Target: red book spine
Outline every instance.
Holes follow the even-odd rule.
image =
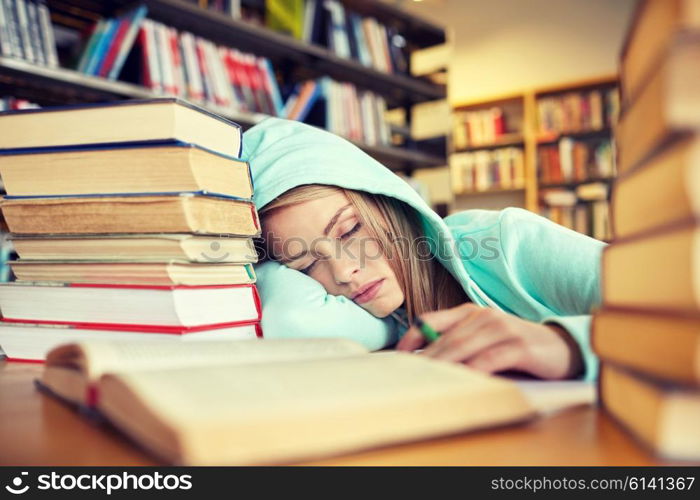
[[[106,77],[115,61],[125,36],[128,31],[131,24],[131,19],[121,19],[117,32],[114,38],[110,41],[111,45],[103,62],[97,74],[102,77]]]
[[[142,81],[145,86],[150,89],[155,89],[153,78],[150,71],[150,56],[151,58],[150,49],[148,42],[147,28],[144,24],[139,31],[138,37],[142,50]]]

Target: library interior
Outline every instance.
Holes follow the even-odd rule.
[[[700,0],[0,0],[0,465],[520,465],[632,466],[700,464],[700,150]]]

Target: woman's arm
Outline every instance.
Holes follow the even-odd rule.
[[[391,318],[380,319],[374,316],[344,296],[329,295],[321,284],[309,276],[274,261],[267,261],[256,266],[257,286],[260,293],[263,311],[262,318],[263,334],[265,338],[324,337],[343,337],[358,341],[371,350],[381,349],[395,343],[398,337],[397,323]]]
[[[452,309],[425,314],[422,319],[442,333],[441,338],[424,351],[427,355],[461,362],[488,371],[518,369],[546,378],[565,378],[583,375],[587,379],[594,379],[597,373],[597,360],[590,347],[589,339],[590,311],[600,300],[599,282],[600,256],[604,244],[558,225],[523,209],[509,208],[499,212],[483,211],[466,211],[449,217],[448,222],[458,237],[468,236],[467,240],[490,241],[489,250],[498,250],[465,262],[465,266],[476,280],[484,284],[486,292],[511,313],[467,304]],[[412,327],[399,343],[398,348],[410,350],[422,346],[424,342],[419,331]]]

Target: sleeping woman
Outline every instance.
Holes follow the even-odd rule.
[[[406,182],[345,139],[308,125],[270,117],[244,133],[243,156],[249,162],[255,188],[254,201],[261,217],[262,235],[258,244],[262,262],[256,267],[263,308],[262,328],[266,338],[331,336],[351,338],[374,350],[393,346],[399,350],[423,349],[422,355],[460,363],[490,373],[510,370],[521,371],[543,379],[596,378],[598,365],[589,343],[590,310],[599,303],[600,257],[604,244],[518,207],[498,211],[466,210],[441,219]],[[428,345],[415,324],[417,317],[441,333],[439,339]]]

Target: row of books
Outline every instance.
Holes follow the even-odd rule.
[[[50,17],[50,13],[45,0],[0,0],[0,56],[5,57],[16,58],[44,66],[57,67],[59,63],[53,28]]]
[[[32,109],[40,107],[39,105],[26,99],[19,98],[12,96],[5,96],[0,98],[0,111],[16,110],[27,109]]]
[[[522,148],[508,147],[491,151],[485,150],[473,152],[456,153],[450,156],[450,166],[453,191],[457,193],[465,193],[498,189],[518,189],[523,188],[525,182],[524,157]]]
[[[259,112],[282,117],[283,102],[271,63],[267,58],[259,57],[228,47],[220,46],[188,32],[179,32],[173,28],[146,18],[142,24],[139,35],[142,61],[141,83],[156,92],[185,98],[224,110]]]
[[[612,127],[617,123],[620,105],[619,100],[619,92],[615,89],[595,89],[597,90],[569,92],[546,97],[537,98],[538,133],[544,137],[556,136],[561,134],[602,130],[607,127]]]
[[[283,32],[306,42],[327,47],[338,57],[355,60],[365,66],[387,73],[408,73],[408,57],[406,51],[406,40],[394,27],[384,25],[372,17],[362,17],[358,14],[347,10],[340,0],[266,0],[265,22],[268,27],[276,31]]]
[[[602,200],[591,203],[579,204],[574,204],[570,206],[560,205],[544,205],[540,207],[540,214],[559,224],[579,232],[600,240],[607,241],[611,238],[611,233],[608,202]],[[574,201],[577,197],[572,193]]]
[[[305,82],[297,86],[297,90],[288,98],[285,107],[287,118],[304,121],[320,126],[338,135],[370,145],[389,145],[391,141],[390,127],[384,116],[388,107],[383,97],[370,91],[362,91],[349,82],[337,82],[325,76],[318,80]]]
[[[0,117],[0,171],[7,193],[0,206],[19,260],[8,262],[18,281],[0,285],[0,307],[4,316],[0,326],[0,346],[10,358],[39,360],[56,344],[82,339],[177,340],[254,338],[261,335],[259,324],[261,312],[252,264],[258,260],[252,241],[261,231],[252,198],[252,184],[248,163],[238,159],[242,146],[240,126],[180,100],[163,98],[147,101],[125,101],[101,105],[84,105],[71,108],[4,112]],[[90,119],[98,112],[101,120]]]
[[[649,0],[640,4],[623,54],[621,80],[624,90],[623,115],[616,131],[620,173],[612,192],[614,240],[604,251],[602,262],[602,306],[593,315],[592,346],[602,362],[599,385],[602,407],[636,437],[664,457],[680,460],[700,460],[700,454],[700,304],[697,281],[700,263],[697,242],[700,235],[700,184],[697,180],[700,173],[700,116],[696,111],[700,103],[700,85],[694,74],[700,47],[700,23],[698,17],[675,2]],[[684,82],[670,93],[666,82]]]
[[[557,145],[549,146],[540,146],[537,150],[537,161],[538,179],[541,184],[552,184],[584,181],[590,179],[612,178],[616,175],[614,146],[611,140],[579,141],[566,137],[559,140]]]
[[[101,18],[93,25],[91,34],[86,43],[76,67],[77,71],[90,75],[99,76],[115,80],[119,75],[133,46],[147,12],[146,5],[141,5],[115,18]]]
[[[494,107],[489,109],[473,111],[463,111],[455,113],[453,130],[454,146],[457,150],[469,147],[485,145],[490,145],[498,143],[502,136],[508,133],[508,129],[506,121],[506,116],[503,109],[499,107]]]

